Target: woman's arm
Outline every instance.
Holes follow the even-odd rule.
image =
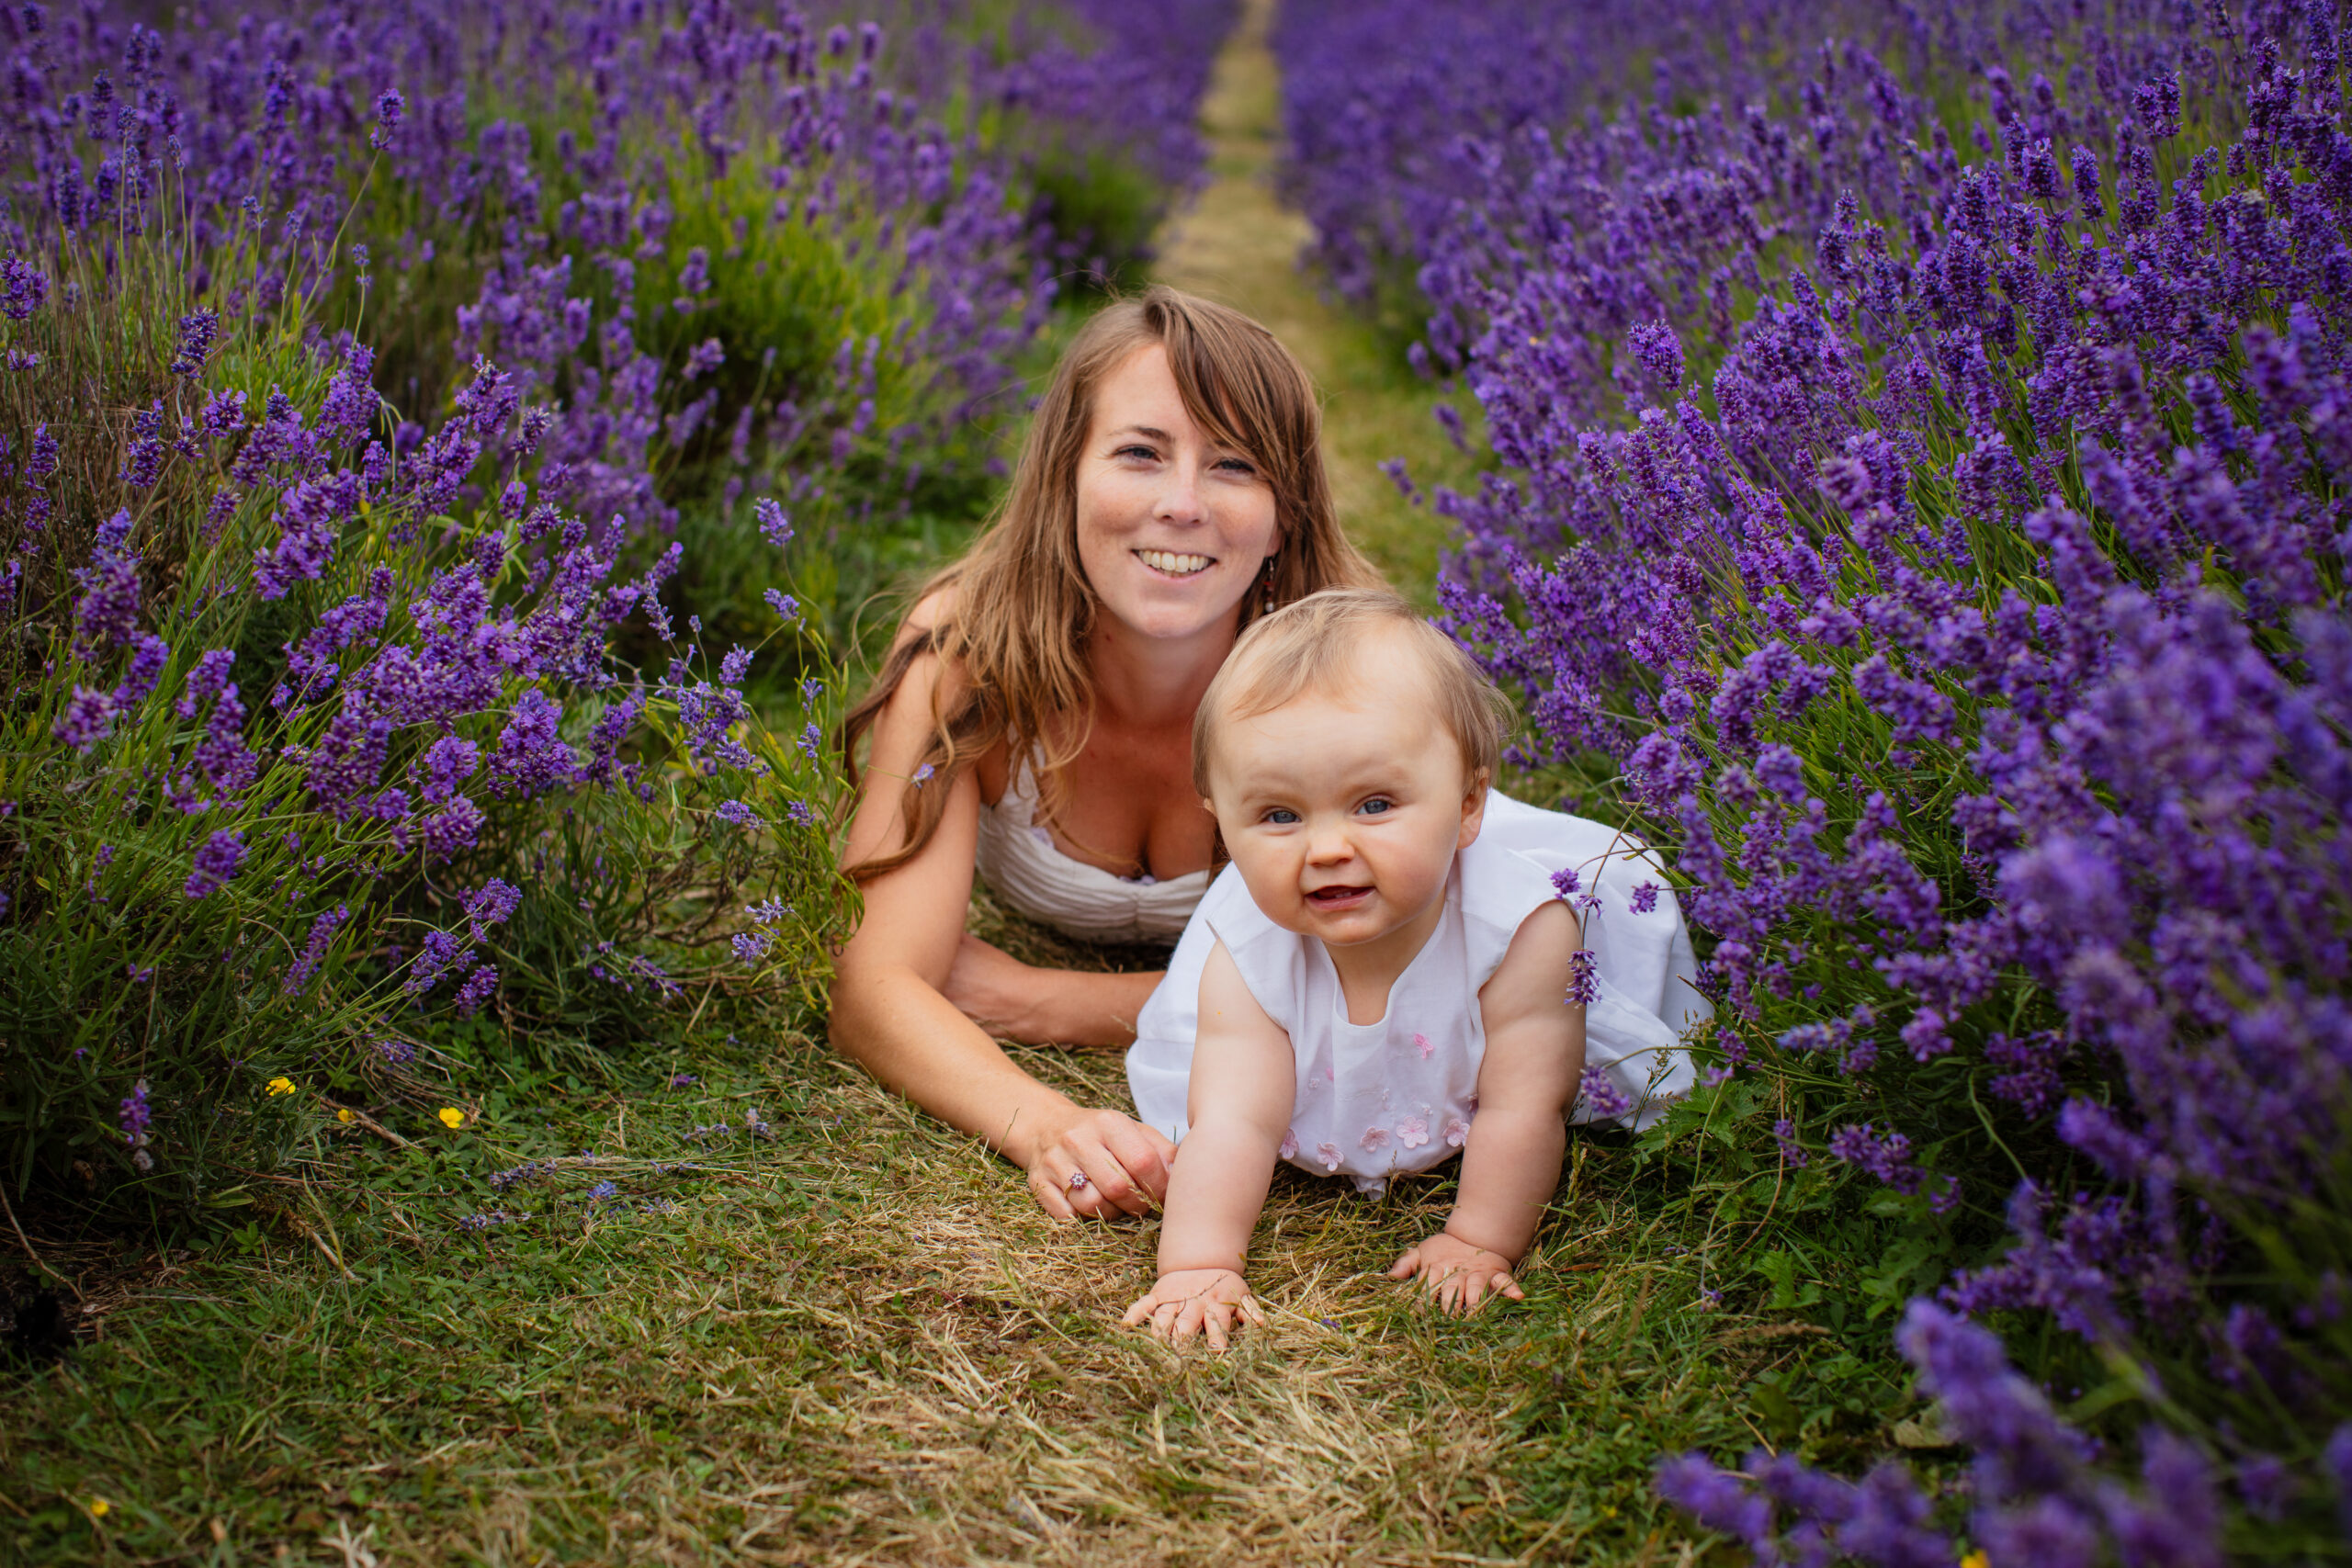
[[[1099,973],[1046,969],[1027,964],[969,932],[963,934],[943,990],[967,1017],[1002,1039],[1086,1047],[1125,1047],[1136,1040],[1136,1020],[1162,976],[1162,972]]]
[[[968,770],[933,785],[951,792],[944,816],[930,842],[914,858],[865,884],[864,919],[838,958],[831,999],[831,1035],[834,1044],[889,1088],[1024,1167],[1040,1206],[1054,1215],[1144,1213],[1165,1193],[1170,1145],[1165,1137],[1109,1110],[1081,1108],[1024,1072],[943,993],[958,950],[971,888],[979,804],[978,781]],[[852,819],[845,852],[851,864],[904,839],[900,790],[930,737],[932,693],[941,674],[937,660],[918,659],[876,723],[869,762],[870,782]],[[1072,1191],[1071,1174],[1084,1173],[1086,1184]]]
[[[1174,1162],[1159,1251],[1159,1278],[1153,1291],[1132,1305],[1123,1320],[1129,1325],[1149,1324],[1154,1332],[1180,1343],[1204,1330],[1213,1347],[1222,1349],[1236,1318],[1261,1322],[1241,1279],[1249,1241],[1265,1202],[1278,1153],[1295,1104],[1295,1066],[1290,1039],[1252,997],[1221,942],[1210,952],[1200,985],[1199,1022],[1188,1097],[1189,1131]]]

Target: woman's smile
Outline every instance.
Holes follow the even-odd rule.
[[[1215,557],[1159,549],[1139,548],[1132,552],[1144,565],[1161,575],[1181,580],[1197,575],[1216,563]]]

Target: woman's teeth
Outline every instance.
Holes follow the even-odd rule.
[[[1181,576],[1191,575],[1204,570],[1213,563],[1213,558],[1159,550],[1144,549],[1134,552],[1145,564],[1163,573]]]

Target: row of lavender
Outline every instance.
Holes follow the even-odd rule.
[[[1500,468],[1476,496],[1438,496],[1461,530],[1442,586],[1456,634],[1526,698],[1530,765],[1602,764],[1686,875],[1723,1015],[1713,1109],[1778,1103],[1778,1182],[1864,1177],[1956,1262],[2005,1218],[1998,1255],[1913,1303],[1898,1342],[1979,1462],[1965,1500],[1933,1503],[1894,1467],[1856,1487],[1758,1454],[1744,1477],[1688,1459],[1664,1472],[1668,1493],[1770,1561],[1952,1563],[1966,1540],[1995,1563],[2214,1562],[2227,1546],[2340,1555],[2352,1510],[2352,624],[2345,601],[2352,430],[2352,149],[2333,4],[1857,6],[1670,0],[1633,12],[1578,0],[1445,7],[1289,0],[1278,29],[1297,197],[1338,288],[1427,323],[1411,356],[1476,395]],[[1996,1329],[2046,1377],[2095,1383],[2079,1431],[2001,1357]]]
[[[486,1032],[616,1045],[657,1032],[673,1001],[707,1002],[713,987],[805,989],[844,913],[826,829],[840,786],[820,742],[836,712],[823,609],[893,536],[975,514],[1069,256],[1099,243],[1030,173],[1073,144],[1163,201],[1198,169],[1189,101],[1105,96],[1136,69],[1076,8],[1023,7],[1015,28],[983,0],[904,8],[928,52],[904,61],[872,20],[717,6],[403,4],[189,15],[168,35],[96,5],[1,11],[0,633],[0,1170],[9,1194],[141,1208],[163,1223],[253,1199],[245,1179],[323,1124],[401,1113],[403,1082]],[[1196,94],[1228,4],[1177,6],[1166,75]]]

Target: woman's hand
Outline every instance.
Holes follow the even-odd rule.
[[[1123,1317],[1122,1326],[1148,1325],[1155,1336],[1181,1348],[1197,1332],[1204,1332],[1211,1347],[1220,1352],[1227,1348],[1230,1333],[1244,1322],[1262,1328],[1265,1320],[1240,1274],[1227,1269],[1184,1269],[1161,1275],[1152,1292],[1131,1305]]]
[[[1403,1254],[1388,1273],[1392,1280],[1421,1279],[1425,1297],[1447,1314],[1471,1315],[1488,1299],[1502,1296],[1523,1301],[1524,1293],[1512,1276],[1512,1260],[1489,1249],[1478,1247],[1441,1231]]]
[[[1031,1190],[1042,1208],[1056,1218],[1142,1216],[1164,1201],[1175,1145],[1164,1135],[1114,1111],[1073,1106],[1041,1128],[1027,1145],[1025,1159]]]

